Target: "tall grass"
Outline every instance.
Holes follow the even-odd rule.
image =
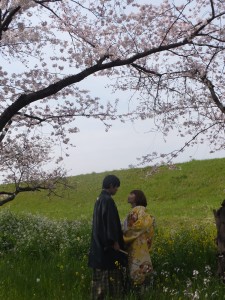
[[[66,191],[63,198],[48,198],[44,192],[23,194],[10,203],[0,209],[0,299],[7,300],[29,300],[35,299],[58,300],[64,299],[69,300],[88,299],[90,295],[91,270],[87,266],[87,257],[90,239],[91,223],[94,202],[100,191],[102,180],[106,174],[113,173],[121,179],[121,186],[115,198],[122,221],[130,209],[127,203],[127,196],[132,189],[142,189],[147,195],[149,212],[155,216],[157,227],[151,254],[154,267],[154,272],[150,288],[142,295],[142,299],[183,299],[225,299],[225,290],[224,285],[216,275],[216,248],[215,244],[216,230],[212,210],[219,207],[224,198],[225,158],[205,161],[193,161],[177,165],[176,169],[161,168],[151,177],[152,168],[122,170],[95,174],[83,175],[69,178],[71,184],[74,188]],[[129,290],[125,299],[136,299],[136,295]]]
[[[88,299],[90,295],[91,270],[87,266],[87,255],[89,246],[91,225],[85,222],[53,221],[41,216],[33,216],[29,214],[18,215],[4,210],[0,215],[0,299],[11,300],[45,299],[49,300],[74,299]],[[182,227],[175,229],[166,228],[162,230],[157,227],[151,254],[154,270],[151,286],[145,292],[141,299],[225,299],[225,287],[216,276],[216,248],[214,240],[215,234],[215,228],[211,226],[190,225],[189,227]],[[136,299],[136,295],[128,290],[125,299]]]
[[[90,223],[78,221],[58,221],[47,219],[46,217],[29,214],[16,214],[9,211],[3,211],[0,215],[0,253],[10,253],[18,255],[27,256],[34,258],[48,258],[57,255],[63,256],[74,255],[78,259],[82,259],[84,255],[86,255],[88,250],[90,235]]]
[[[42,258],[33,258],[21,255],[17,257],[13,255],[8,255],[1,258],[0,263],[0,298],[4,300],[17,300],[44,299],[48,300],[75,299],[87,299],[90,292],[90,270],[87,269],[86,265],[82,260],[81,262],[74,257],[68,257],[64,258],[61,256],[53,255],[50,259]]]

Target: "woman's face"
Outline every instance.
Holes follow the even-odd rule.
[[[136,206],[135,199],[135,194],[131,193],[130,193],[128,197],[128,203],[130,203],[132,207],[135,207]]]

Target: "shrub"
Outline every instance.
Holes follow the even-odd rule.
[[[68,255],[75,255],[78,259],[84,256],[88,252],[90,224],[73,221],[56,221],[50,220],[45,217],[31,214],[16,214],[5,210],[0,213],[0,252],[3,254],[9,252],[17,254],[24,254],[37,257],[50,257],[56,254],[63,255],[66,253]]]

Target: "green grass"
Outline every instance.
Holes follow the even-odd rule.
[[[127,202],[127,196],[132,189],[142,189],[146,194],[148,201],[148,209],[156,218],[158,225],[163,226],[170,226],[189,223],[210,223],[214,222],[212,210],[219,207],[225,196],[224,192],[225,188],[225,159],[212,159],[214,160],[192,161],[185,163],[177,164],[177,169],[173,170],[165,167],[160,168],[155,175],[149,175],[151,168],[120,170],[102,173],[95,173],[77,176],[69,178],[70,185],[74,188],[65,191],[62,198],[48,198],[46,192],[32,192],[20,194],[15,200],[0,208],[0,210],[8,209],[14,212],[29,212],[42,215],[52,219],[82,220],[83,219],[91,220],[94,202],[101,190],[102,181],[105,175],[112,173],[118,176],[121,181],[121,186],[114,198],[116,202],[121,218],[125,217],[130,208]]]
[[[76,300],[85,300],[90,298],[91,271],[87,266],[87,251],[89,246],[90,226],[85,222],[81,222],[79,226],[72,226],[69,232],[65,222],[53,222],[48,220],[29,216],[18,217],[14,214],[2,213],[0,221],[0,227],[4,229],[5,243],[8,238],[12,247],[4,248],[1,240],[0,259],[0,299],[9,300],[32,300],[36,299],[57,300],[65,299]],[[176,230],[156,230],[151,256],[154,268],[152,284],[140,299],[171,299],[175,300],[202,299],[225,299],[225,285],[216,277],[216,249],[214,241],[215,231],[212,226],[189,226],[188,228],[182,227]],[[50,232],[57,240],[61,240],[62,251],[56,249],[55,242],[49,243],[49,235],[44,234],[39,237],[39,241],[35,243],[36,234],[35,230],[41,229],[45,232],[50,225]],[[124,300],[137,299],[135,294],[128,290]],[[31,236],[34,244],[30,244],[28,253],[25,246],[30,240]],[[18,224],[17,232],[18,240],[15,239],[15,225]],[[32,226],[36,229],[31,231]],[[67,226],[73,224],[68,222]]]
[[[122,220],[131,208],[127,203],[127,196],[132,189],[142,189],[146,194],[148,201],[148,210],[155,216],[157,225],[151,254],[154,270],[152,285],[141,299],[179,300],[200,299],[225,299],[225,285],[216,277],[216,247],[215,242],[216,230],[212,210],[219,208],[222,201],[225,197],[225,159],[213,159],[215,160],[193,161],[177,165],[176,169],[170,169],[164,166],[157,171],[154,175],[150,176],[151,168],[119,170],[97,174],[82,175],[69,178],[70,183],[74,189],[67,190],[62,198],[48,198],[45,192],[27,193],[22,194],[13,201],[0,208],[0,299],[7,300],[31,300],[35,299],[58,300],[65,299],[76,300],[88,299],[90,295],[91,270],[87,269],[87,256],[89,245],[92,214],[95,200],[101,190],[101,184],[105,175],[114,173],[121,179],[121,186],[114,198],[116,202]],[[137,297],[129,291],[124,299],[133,300]]]
[[[49,259],[34,259],[27,257],[20,256],[19,258],[14,256],[8,256],[7,260],[0,260],[0,298],[4,300],[27,300],[36,299],[57,300],[68,299],[73,300],[85,299],[87,294],[90,293],[90,285],[85,287],[85,283],[90,282],[91,274],[84,262],[78,262],[74,257],[70,257],[70,259],[63,259],[56,256]]]

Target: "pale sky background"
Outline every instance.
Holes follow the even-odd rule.
[[[138,163],[136,158],[151,152],[160,150],[169,152],[182,146],[184,141],[179,138],[174,134],[171,133],[167,141],[165,142],[159,133],[145,133],[144,129],[140,128],[142,126],[131,126],[131,124],[123,124],[115,123],[108,133],[104,132],[104,127],[96,121],[91,121],[87,120],[85,124],[80,125],[81,132],[75,135],[77,136],[73,139],[77,147],[70,150],[70,157],[65,159],[65,166],[70,175],[86,174],[87,173],[109,171],[128,168],[132,164],[134,165]],[[223,151],[212,154],[210,154],[210,147],[206,144],[187,148],[185,152],[179,155],[174,162],[182,162],[189,161],[193,159],[199,160],[202,159],[210,159],[218,157],[225,157],[225,152]]]
[[[131,165],[135,165],[138,163],[137,158],[152,152],[165,153],[181,148],[185,144],[185,139],[177,136],[175,132],[171,132],[166,141],[163,138],[162,134],[158,132],[149,132],[153,125],[152,120],[139,121],[134,124],[130,122],[124,124],[119,121],[113,122],[110,131],[105,133],[105,127],[99,120],[83,119],[77,120],[76,125],[80,130],[80,132],[72,136],[72,140],[76,147],[70,149],[70,157],[65,159],[65,167],[68,171],[68,175],[77,175],[95,172],[97,173],[106,171],[110,171],[122,169],[126,169]],[[130,96],[129,93],[117,92],[114,96],[109,88],[105,87],[107,81],[100,77],[86,79],[81,85],[92,91],[93,95],[108,99],[119,98],[124,109],[127,107]],[[185,152],[180,154],[173,162],[183,162],[193,160],[210,159],[220,157],[225,157],[225,151],[221,151],[210,155],[210,146],[206,143],[203,145],[197,145],[193,147],[188,147]]]

